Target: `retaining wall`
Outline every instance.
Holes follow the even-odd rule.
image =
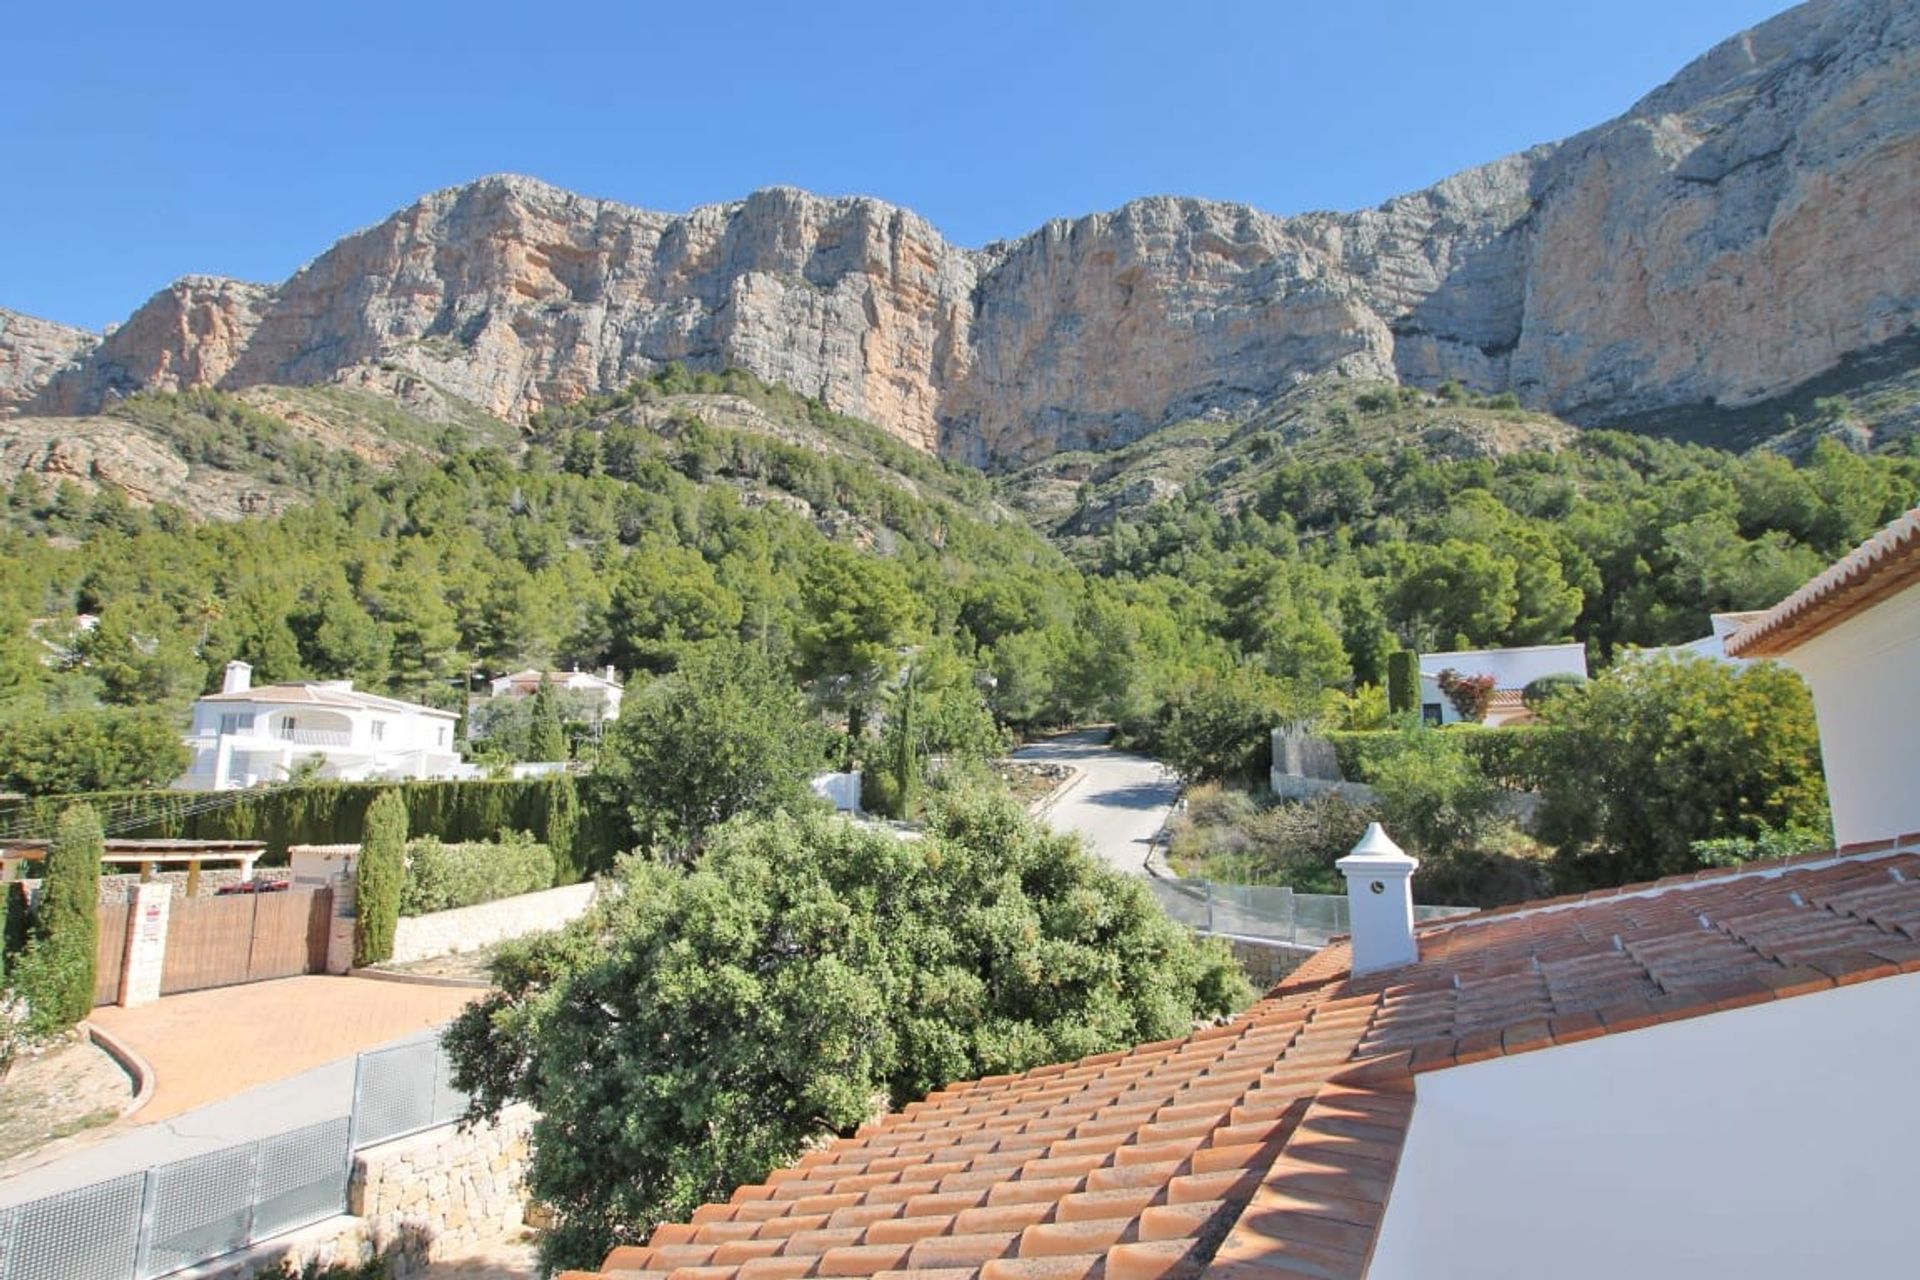
[[[479,949],[500,941],[558,928],[585,914],[594,899],[595,884],[587,882],[461,908],[398,920],[391,962],[402,963]]]
[[[525,1103],[506,1108],[497,1122],[472,1127],[447,1126],[363,1149],[356,1155],[348,1195],[349,1213],[367,1224],[374,1238],[394,1249],[393,1268],[397,1277],[412,1274],[434,1258],[457,1248],[502,1240],[520,1232],[528,1211],[524,1183],[535,1111]]]
[[[1269,940],[1225,935],[1211,935],[1222,937],[1228,942],[1235,960],[1258,990],[1264,992],[1284,979],[1316,952],[1316,948]]]

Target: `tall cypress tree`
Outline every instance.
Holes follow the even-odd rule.
[[[356,871],[355,964],[365,966],[391,957],[405,873],[405,847],[408,835],[406,803],[397,789],[384,790],[368,808]]]
[[[568,757],[568,749],[557,696],[548,677],[544,674],[533,698],[531,725],[529,733],[528,755],[534,761],[565,761]]]
[[[104,840],[100,819],[89,805],[73,805],[62,813],[47,855],[41,901],[33,923],[33,946],[44,950],[46,980],[37,997],[44,1006],[35,1021],[66,1026],[85,1018],[93,1006],[99,938],[98,896]]]

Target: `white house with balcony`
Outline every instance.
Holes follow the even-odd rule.
[[[228,663],[221,692],[197,700],[193,708],[192,728],[185,741],[193,753],[192,766],[175,786],[189,790],[226,790],[283,781],[311,761],[320,760],[319,776],[334,781],[472,777],[473,769],[462,762],[454,744],[456,713],[355,690],[351,681],[302,682],[253,687],[249,663]]]

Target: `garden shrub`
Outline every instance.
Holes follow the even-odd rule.
[[[1509,790],[1527,791],[1539,789],[1541,752],[1555,730],[1540,726],[1481,726],[1463,724],[1425,731],[1458,742],[1489,782]],[[1342,778],[1371,785],[1383,764],[1407,750],[1410,739],[1401,731],[1333,731],[1318,734],[1333,745]]]
[[[1010,802],[963,791],[940,796],[921,840],[909,841],[820,815],[744,817],[711,832],[699,858],[685,871],[637,856],[622,863],[621,889],[569,928],[503,948],[493,966],[494,990],[466,1009],[445,1037],[457,1086],[470,1092],[476,1117],[523,1099],[538,1110],[526,1187],[556,1218],[541,1242],[549,1265],[595,1265],[617,1241],[633,1240],[787,1164],[812,1146],[951,1080],[1020,1070],[1179,1035],[1251,997],[1223,944],[1200,942],[1166,916],[1141,881],[1109,870],[1068,838],[1046,832]]]
[[[405,917],[468,906],[546,889],[553,885],[554,861],[551,851],[524,832],[505,832],[497,841],[447,844],[434,837],[417,838],[406,847],[406,874],[398,907],[398,916]]]
[[[1202,787],[1192,793],[1186,810],[1175,819],[1169,853],[1182,872],[1224,882],[1287,885],[1302,893],[1345,893],[1345,883],[1333,864],[1351,850],[1378,811],[1330,791],[1303,801],[1280,800],[1270,795],[1216,787]]]

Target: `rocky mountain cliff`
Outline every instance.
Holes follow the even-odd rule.
[[[1178,417],[1251,412],[1311,375],[1328,371],[1432,386],[1451,379],[1589,424],[1684,404],[1744,405],[1771,397],[1915,328],[1920,295],[1920,7],[1911,0],[1815,0],[1716,47],[1617,120],[1568,140],[1474,169],[1370,211],[1278,217],[1241,205],[1156,197],[972,251],[948,244],[924,218],[869,198],[827,199],[784,188],[674,217],[571,194],[522,177],[495,177],[436,194],[339,243],[280,286],[189,276],[161,293],[103,339],[0,312],[0,405],[36,414],[87,414],[129,390],[319,384],[400,369],[511,421],[680,361],[701,369],[738,366],[875,422],[920,447],[991,465],[1128,441]]]

